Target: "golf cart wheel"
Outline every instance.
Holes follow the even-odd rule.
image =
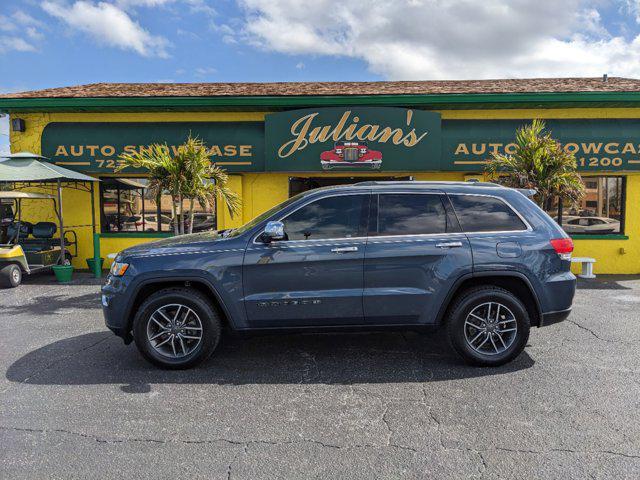
[[[213,353],[219,342],[221,334],[221,322],[217,312],[206,296],[196,290],[187,288],[167,288],[150,295],[140,306],[135,315],[133,326],[133,335],[137,348],[146,359],[157,366],[168,369],[184,369],[192,367],[206,360]]]
[[[468,290],[461,295],[450,308],[447,320],[447,329],[450,342],[455,351],[468,363],[478,366],[493,367],[505,364],[514,359],[523,351],[529,337],[530,321],[527,310],[522,301],[509,291],[495,286],[484,286]]]
[[[0,268],[0,286],[9,288],[13,288],[19,286],[21,282],[22,278],[22,272],[20,268],[17,264],[10,264]]]

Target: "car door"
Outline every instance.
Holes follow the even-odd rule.
[[[539,237],[516,211],[504,199],[489,195],[453,193],[448,195],[463,230],[469,239],[473,254],[474,272],[491,271],[514,271],[524,273],[523,264],[532,269],[534,262],[539,260],[538,251],[543,248],[549,248],[548,243],[541,245]]]
[[[296,326],[320,326],[358,324],[363,320],[362,296],[363,288],[363,265],[370,195],[368,190],[361,193],[339,194],[313,199],[282,218],[286,236],[285,240],[268,243],[262,242],[259,235],[250,244],[245,254],[243,269],[244,299],[248,322],[251,327]]]
[[[369,237],[365,253],[363,307],[366,322],[372,324],[427,324],[435,322],[440,308],[456,280],[472,270],[471,250],[466,236],[460,232],[458,223],[445,196],[439,192],[421,193],[415,192],[382,193],[372,196]]]

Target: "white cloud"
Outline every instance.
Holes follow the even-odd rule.
[[[298,62],[295,66],[295,68],[301,70],[305,68],[305,64],[302,62]]]
[[[176,0],[116,0],[115,4],[123,9],[139,7],[153,7],[162,6],[173,2]]]
[[[217,73],[217,69],[212,67],[200,67],[195,69],[195,76],[199,78],[201,78],[208,77]]]
[[[84,33],[94,38],[98,43],[126,50],[131,50],[143,56],[165,58],[169,56],[167,50],[169,44],[168,40],[161,36],[153,35],[130,17],[125,11],[112,4],[104,2],[94,3],[82,0],[76,1],[71,5],[51,0],[47,0],[42,3],[42,8],[49,14],[59,19],[73,29]]]
[[[5,53],[10,51],[25,52],[33,52],[37,50],[35,46],[29,43],[23,39],[18,37],[0,36],[0,54]]]
[[[565,0],[561,4],[555,0],[450,0],[445,2],[440,0],[319,0],[312,2],[300,2],[296,0],[238,0],[244,12],[243,26],[233,38],[266,50],[295,55],[319,55],[348,57],[365,61],[371,70],[387,78],[400,79],[434,79],[560,76],[598,76],[606,72],[611,75],[640,76],[640,36],[630,40],[610,34],[603,24],[598,10],[599,0]]]
[[[123,10],[130,10],[142,7],[151,8],[166,6],[172,4],[183,4],[187,6],[190,13],[201,13],[209,16],[213,16],[217,14],[216,10],[211,6],[207,0],[115,0],[115,5]]]
[[[30,52],[37,51],[36,43],[45,36],[39,30],[44,26],[41,22],[21,10],[16,10],[10,16],[0,15],[0,32],[4,32],[8,35],[0,36],[0,54],[11,51],[24,52]],[[25,32],[27,38],[23,37]]]

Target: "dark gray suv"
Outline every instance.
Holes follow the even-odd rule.
[[[293,197],[237,229],[188,235],[135,246],[119,253],[101,292],[106,325],[128,344],[133,340],[146,359],[163,368],[187,368],[208,359],[219,343],[222,327],[235,331],[410,328],[445,326],[453,348],[469,363],[493,367],[512,360],[524,350],[531,326],[545,326],[565,319],[570,312],[577,281],[570,271],[571,240],[561,228],[522,192],[488,183],[443,182],[368,182],[352,185],[312,190]]]

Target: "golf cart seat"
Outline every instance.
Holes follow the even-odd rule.
[[[32,238],[26,238],[20,242],[25,252],[37,252],[45,250],[51,250],[54,246],[59,245],[59,239],[53,238],[57,231],[57,227],[55,223],[49,222],[38,222],[32,226],[31,231]]]
[[[33,225],[29,222],[11,222],[7,227],[7,239],[8,243],[13,243],[18,237],[18,233],[20,239],[27,238],[32,231]]]

